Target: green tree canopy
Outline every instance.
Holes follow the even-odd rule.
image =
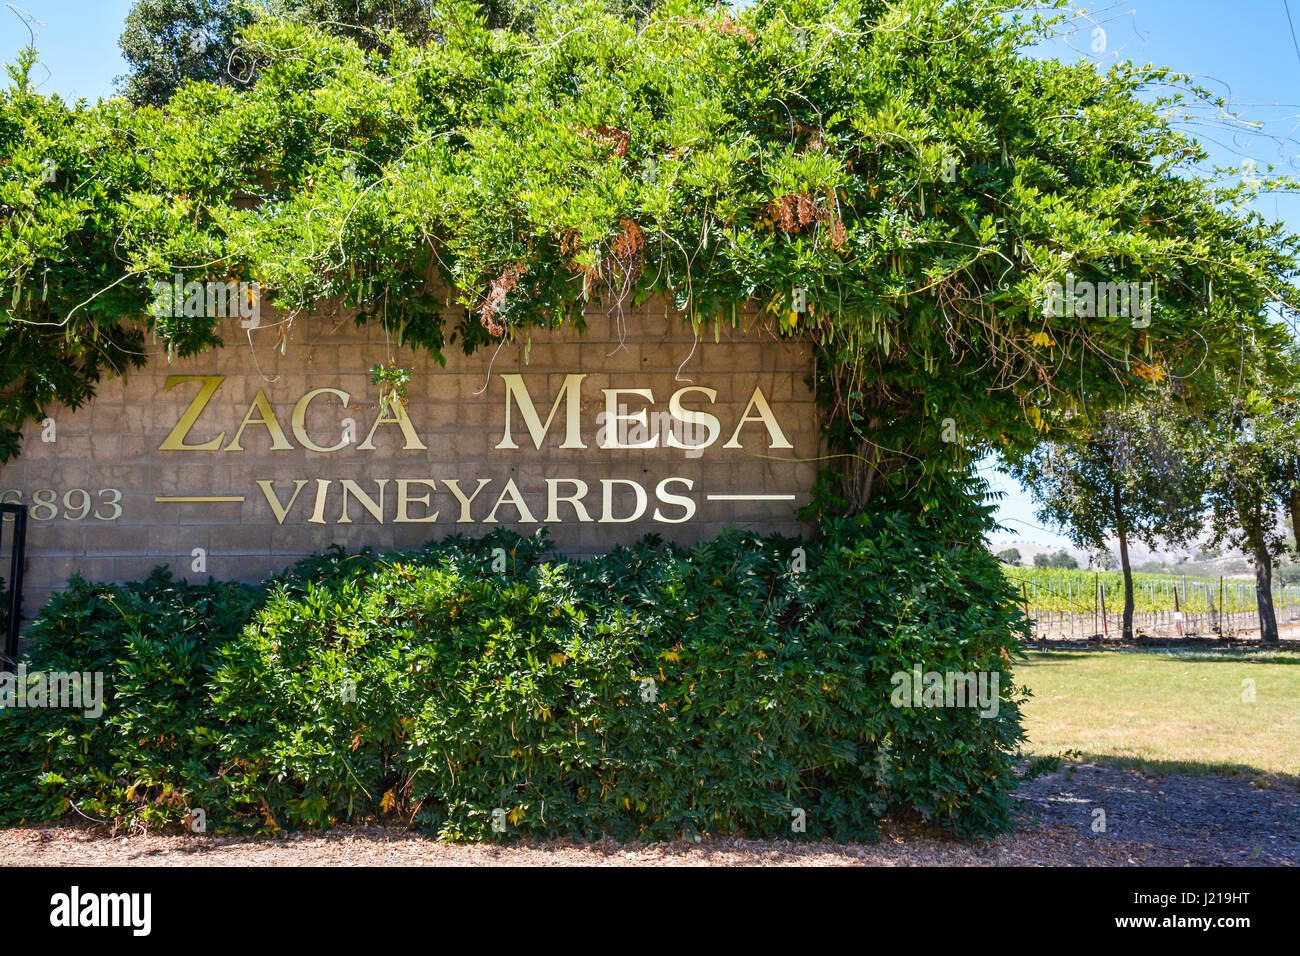
[[[130,70],[121,78],[124,95],[134,104],[164,106],[184,82],[192,80],[237,87],[249,86],[256,78],[254,63],[242,43],[243,30],[261,16],[281,16],[352,40],[364,49],[385,48],[388,32],[397,30],[410,42],[420,44],[433,39],[432,7],[439,0],[136,0],[128,14],[119,43]],[[553,0],[481,0],[477,7],[489,26],[531,33],[555,5]],[[646,17],[657,0],[603,0],[606,11],[633,19]]]
[[[254,78],[251,63],[239,54],[239,36],[256,15],[254,8],[241,0],[137,0],[128,13],[119,44],[129,72],[119,80],[124,94],[132,103],[163,105],[186,80],[204,81],[225,86],[245,86]]]
[[[1272,599],[1273,567],[1300,530],[1300,462],[1300,354],[1294,346],[1284,352],[1289,374],[1271,379],[1255,368],[1240,367],[1237,376],[1224,376],[1219,382],[1220,401],[1199,421],[1200,427],[1187,441],[1209,459],[1207,493],[1212,547],[1226,545],[1245,551],[1255,571],[1262,644],[1278,644],[1279,636]],[[1290,516],[1292,536],[1287,535],[1286,516]]]
[[[1134,605],[1132,569],[1129,557],[1130,542],[1138,540],[1155,549],[1161,542],[1175,546],[1188,543],[1201,532],[1209,477],[1194,437],[1197,430],[1171,395],[1156,395],[1142,405],[1105,412],[1085,436],[1071,443],[1044,442],[1014,462],[1011,473],[1031,491],[1041,520],[1061,526],[1075,544],[1098,555],[1098,566],[1111,571],[1108,559],[1122,570],[1124,583],[1123,638],[1131,640]],[[1118,562],[1108,549],[1111,538],[1118,540]]]
[[[1035,567],[1051,568],[1078,569],[1078,561],[1066,551],[1062,550],[1052,554],[1041,552],[1034,556],[1033,563]]]

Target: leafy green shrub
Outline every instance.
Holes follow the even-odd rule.
[[[411,552],[320,555],[260,587],[178,584],[160,572],[139,586],[107,587],[75,581],[34,624],[31,668],[105,669],[110,687],[105,715],[98,722],[62,711],[0,710],[0,728],[13,759],[0,774],[1,820],[58,818],[74,807],[91,818],[159,824],[202,809],[211,829],[271,831],[370,819],[409,824],[449,839],[560,835],[662,838],[699,831],[788,837],[800,809],[810,837],[863,838],[891,810],[911,811],[961,836],[988,834],[1010,825],[1011,755],[1022,736],[1008,664],[1020,619],[996,560],[983,549],[955,544],[916,518],[895,514],[827,522],[813,542],[730,532],[687,551],[652,539],[589,561],[556,560],[541,535],[524,539],[503,530],[476,540],[451,537]],[[892,707],[890,675],[916,667],[938,671],[998,673],[1000,705],[992,718],[967,707]]]
[[[0,739],[4,740],[5,764],[0,776],[6,822],[18,818],[52,820],[73,811],[94,820],[125,816],[147,825],[175,820],[185,809],[190,780],[201,780],[216,757],[216,737],[210,725],[208,684],[223,646],[238,635],[264,597],[264,588],[232,583],[193,585],[173,580],[165,569],[157,569],[146,581],[122,586],[90,584],[77,575],[66,590],[53,596],[28,633],[33,647],[25,661],[28,671],[104,672],[106,705],[101,718],[88,718],[81,711],[55,708],[0,709]]]

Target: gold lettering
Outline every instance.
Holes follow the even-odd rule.
[[[603,494],[603,512],[599,523],[626,523],[635,521],[643,515],[648,504],[646,490],[637,482],[625,479],[601,479]],[[636,510],[629,517],[617,518],[613,517],[613,487],[616,483],[630,486],[634,491],[637,502]]]
[[[517,509],[520,523],[536,523],[536,520],[524,501],[513,479],[508,479],[507,483],[492,510],[484,520],[484,523],[496,523],[496,513],[503,503],[509,503]],[[508,495],[510,496],[510,501],[506,501]]]
[[[291,426],[296,438],[306,448],[317,453],[330,453],[338,451],[349,444],[346,434],[336,445],[324,447],[316,445],[306,432],[305,423],[308,406],[315,397],[323,393],[332,394],[340,398],[344,408],[348,407],[350,400],[350,393],[334,388],[317,388],[308,392],[295,404],[292,415]]]
[[[570,374],[566,376],[544,425],[541,421],[536,408],[520,374],[502,374],[502,378],[506,388],[505,428],[502,440],[495,447],[499,449],[514,449],[519,448],[512,438],[511,417],[512,404],[518,403],[521,416],[537,449],[541,449],[541,444],[557,414],[562,401],[566,401],[566,435],[564,443],[558,446],[563,449],[586,448],[580,436],[580,385],[586,374]]]
[[[164,385],[164,394],[175,386],[190,381],[199,381],[205,383],[173,429],[160,446],[160,450],[198,450],[213,451],[218,450],[225,437],[225,431],[221,432],[216,438],[204,443],[189,445],[184,443],[185,438],[218,388],[224,380],[224,376],[168,376]]]
[[[373,437],[378,427],[382,424],[398,424],[406,440],[402,450],[426,450],[426,446],[421,442],[410,421],[405,409],[400,402],[394,400],[388,403],[389,415],[381,414],[375,421],[365,441],[358,446],[358,450],[374,450]]]
[[[620,395],[636,395],[650,402],[654,401],[652,391],[648,389],[603,389],[606,401],[605,428],[606,440],[602,447],[608,449],[639,449],[657,447],[659,442],[658,433],[641,442],[625,444],[619,440],[620,422],[634,422],[643,426],[649,431],[649,423],[647,410],[643,409],[639,412],[629,415],[621,414],[619,410],[621,406]]]
[[[702,425],[707,431],[707,440],[697,444],[687,444],[680,441],[674,432],[670,431],[665,440],[665,447],[692,449],[701,449],[711,445],[719,438],[721,425],[717,417],[707,412],[686,409],[682,406],[681,397],[688,392],[699,392],[707,396],[710,402],[715,402],[717,393],[715,389],[697,386],[689,386],[680,389],[671,396],[669,403],[670,415],[689,426]],[[693,436],[696,430],[692,428],[686,433]]]
[[[389,479],[376,479],[379,499],[377,503],[366,493],[362,491],[357,483],[350,479],[342,479],[341,483],[343,498],[341,516],[337,523],[352,523],[348,511],[349,496],[355,497],[365,510],[379,523],[383,523],[383,512],[384,490]]]
[[[408,516],[408,504],[412,502],[423,504],[426,508],[430,506],[430,494],[419,498],[409,497],[408,486],[414,484],[420,484],[428,486],[432,491],[435,487],[435,482],[431,479],[397,479],[398,492],[397,501],[397,511],[395,523],[426,523],[435,522],[438,518],[438,511],[421,518],[412,518]]]
[[[260,424],[266,427],[272,440],[271,450],[289,450],[293,447],[286,437],[263,390],[259,389],[232,441],[223,451],[242,451],[240,440],[246,427],[251,424]],[[252,418],[254,411],[258,412],[260,417]]]
[[[457,523],[472,523],[470,506],[486,485],[490,483],[491,479],[480,478],[474,493],[467,498],[461,490],[458,479],[444,479],[444,483],[461,504],[460,514]]]
[[[297,479],[295,483],[293,492],[287,505],[281,506],[271,480],[257,480],[256,484],[260,487],[278,523],[282,525],[289,511],[292,507],[302,487],[307,483],[307,479]]]
[[[678,477],[670,477],[659,482],[656,488],[656,496],[665,504],[678,506],[684,509],[684,515],[678,519],[669,519],[663,516],[658,506],[652,515],[656,521],[667,523],[682,523],[688,521],[694,516],[696,509],[696,503],[692,498],[681,495],[669,494],[666,489],[669,484],[674,482],[684,484],[687,491],[693,490],[694,480]]]
[[[769,437],[769,447],[776,449],[792,449],[793,447],[784,435],[759,387],[756,387],[741,419],[736,428],[730,441],[722,447],[727,448],[743,448],[742,444],[738,441],[738,437],[745,423],[762,422],[767,429]],[[750,409],[757,409],[757,416],[750,416]]]
[[[590,522],[592,519],[581,499],[588,493],[588,486],[586,482],[579,479],[564,478],[556,479],[547,478],[546,482],[548,489],[548,508],[545,521],[549,523],[558,523],[562,520],[558,517],[558,503],[562,501],[571,504],[580,522]],[[562,483],[569,484],[575,487],[574,494],[567,496],[558,495],[558,486]]]
[[[330,483],[329,479],[317,479],[317,485],[315,505],[312,515],[309,519],[309,523],[325,524],[324,511],[328,490]]]

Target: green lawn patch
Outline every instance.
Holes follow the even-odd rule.
[[[1300,654],[1293,652],[1060,652],[1032,652],[1016,667],[1016,682],[1026,684],[1033,696],[1024,708],[1028,750],[1036,756],[1066,753],[1156,772],[1277,775],[1292,783],[1300,783]]]

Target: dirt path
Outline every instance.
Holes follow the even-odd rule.
[[[1244,780],[1184,775],[1149,777],[1132,771],[1088,765],[1072,765],[1024,784],[1020,790],[1022,828],[1017,832],[986,843],[965,844],[899,825],[886,826],[879,843],[839,844],[719,839],[661,844],[537,842],[508,845],[445,844],[402,830],[376,827],[346,828],[279,839],[162,835],[108,836],[78,827],[22,827],[0,830],[0,865],[365,865],[530,865],[764,866],[917,865],[1300,865],[1300,790],[1262,787]],[[1106,831],[1093,832],[1096,808],[1106,811]]]

